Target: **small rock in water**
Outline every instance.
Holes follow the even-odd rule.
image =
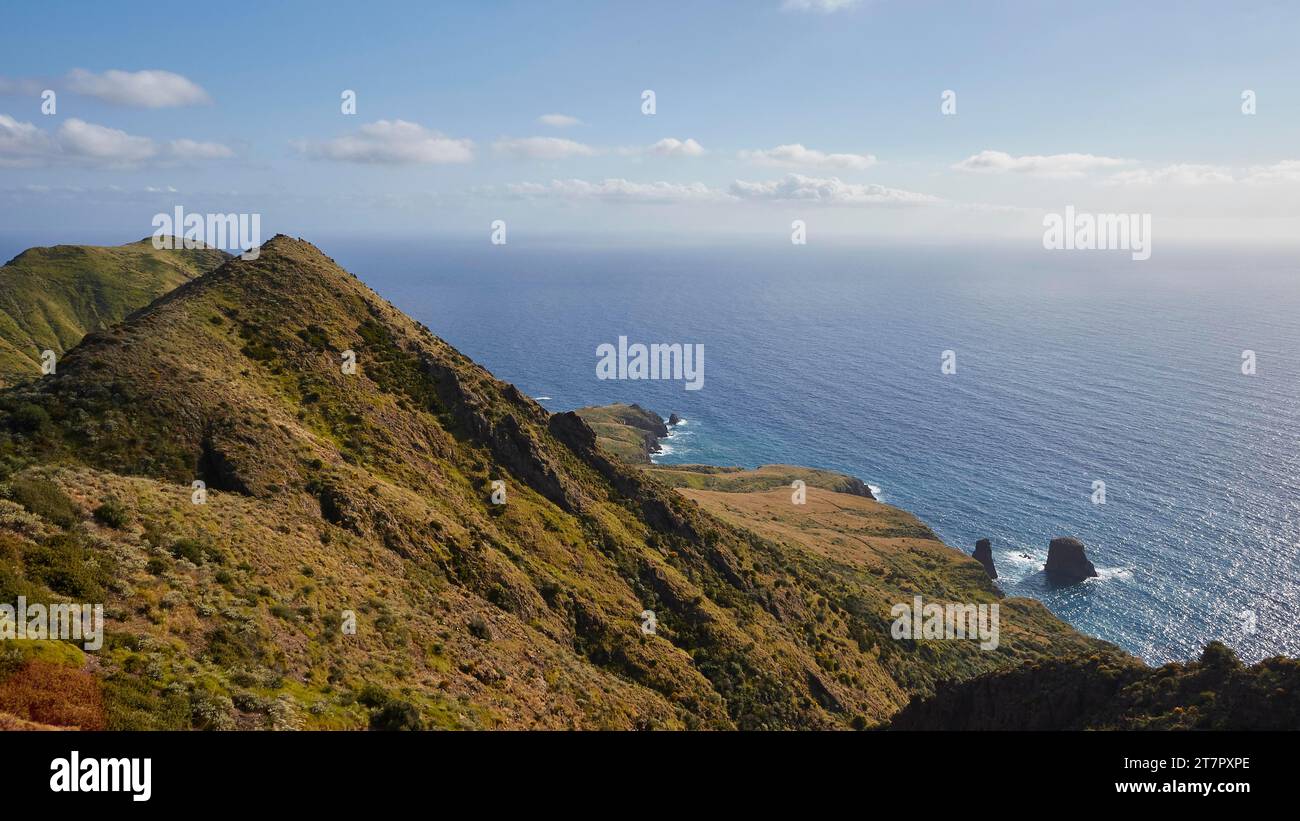
[[[983,565],[990,578],[994,579],[998,578],[991,550],[991,541],[987,538],[983,538],[977,541],[972,556]]]
[[[1098,576],[1095,566],[1087,559],[1082,542],[1072,537],[1056,537],[1050,542],[1048,558],[1044,570],[1050,583],[1057,587],[1076,584],[1088,578]]]
[[[671,413],[668,422],[668,426],[674,426],[678,424],[684,420],[675,413]]]

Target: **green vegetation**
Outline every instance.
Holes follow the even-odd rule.
[[[62,528],[70,528],[80,521],[81,514],[76,505],[58,485],[39,475],[29,474],[13,480],[8,484],[8,496],[33,513]]]
[[[663,419],[656,414],[635,404],[614,404],[610,405],[582,408],[575,412],[591,427],[603,447],[610,453],[630,464],[649,464],[656,440],[667,435],[668,431]]]
[[[129,514],[125,506],[116,500],[107,500],[93,511],[93,516],[95,520],[104,525],[118,529],[125,527],[129,520]]]
[[[942,683],[1070,656],[1111,653],[1028,600],[1001,599],[977,562],[943,545],[915,518],[863,496],[840,475],[779,465],[752,471],[635,468],[610,453],[579,415],[549,413],[407,318],[308,244],[281,236],[264,245],[258,260],[232,260],[115,326],[88,336],[61,359],[57,375],[0,391],[0,592],[104,603],[108,634],[94,665],[31,669],[81,699],[40,715],[61,726],[182,729],[767,728],[849,729],[881,726],[913,697],[934,694]],[[889,640],[888,607],[915,591],[940,600],[1003,601],[1002,647],[986,654],[968,642]],[[0,670],[0,720],[38,723],[30,691]],[[807,508],[789,505],[791,475],[808,483]],[[357,372],[342,373],[338,353],[356,351]],[[506,482],[508,503],[490,502],[495,481]],[[657,614],[653,636],[640,630],[646,609]],[[206,483],[205,504],[193,503],[191,482]]]
[[[62,246],[29,249],[0,268],[0,385],[40,377],[41,351],[50,349],[60,356],[92,331],[102,330],[179,285],[220,265],[228,256],[220,251],[208,249],[155,250],[148,239],[118,247]]]
[[[1279,656],[1246,668],[1226,645],[1211,641],[1198,661],[1147,668],[1131,659],[1105,655],[1045,660],[971,681],[946,684],[933,697],[916,700],[897,716],[892,725],[898,729],[1175,730],[1300,730],[1300,661]]]
[[[90,552],[86,543],[75,533],[65,531],[28,547],[22,553],[22,563],[26,578],[44,586],[54,593],[77,602],[92,602],[103,601],[106,590],[112,582],[113,570],[111,558]]]
[[[1021,657],[972,657],[963,647],[941,665],[929,661],[942,647],[896,647],[881,641],[884,594],[870,568],[792,546],[712,517],[665,485],[606,457],[590,428],[574,415],[553,416],[407,319],[308,245],[281,237],[267,244],[257,261],[233,261],[117,327],[89,337],[62,360],[58,376],[0,393],[0,453],[13,467],[3,490],[24,513],[17,558],[4,564],[9,585],[103,591],[113,634],[129,638],[100,659],[108,725],[143,726],[142,713],[163,709],[167,726],[458,727],[518,726],[587,727],[843,727],[876,725],[942,674],[973,675]],[[1026,622],[1022,656],[1090,643],[1062,624],[1036,612]],[[925,583],[995,595],[980,575],[928,559],[896,563],[894,574],[926,571]],[[368,683],[381,686],[390,698],[368,707],[350,696]],[[639,630],[643,609],[655,610],[660,628],[652,638]],[[341,374],[337,351],[357,351],[357,374]],[[490,504],[491,482],[507,481],[509,503]],[[190,502],[190,481],[207,482],[207,504]],[[764,475],[745,489],[787,482],[787,475]]]
[[[806,486],[871,498],[870,491],[861,480],[837,472],[790,465],[764,465],[754,469],[700,465],[653,465],[651,468],[656,479],[677,488],[687,488],[735,493],[749,493],[779,489],[790,489],[796,480],[803,481]]]

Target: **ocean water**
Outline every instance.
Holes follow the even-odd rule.
[[[626,400],[689,420],[668,442],[662,461],[745,465],[785,462],[842,470],[880,488],[882,499],[917,514],[948,543],[969,553],[978,537],[991,537],[1002,588],[1009,594],[1035,596],[1072,624],[1154,662],[1194,657],[1208,639],[1223,639],[1247,659],[1300,652],[1300,268],[1295,255],[1266,249],[1159,250],[1147,263],[1104,252],[1047,252],[1038,248],[770,247],[610,248],[322,240],[320,246],[386,297],[464,352],[554,410]],[[598,381],[595,348],[622,335],[632,342],[702,343],[705,349],[703,390],[688,392],[680,381]],[[1052,591],[1040,573],[1050,539],[1061,534],[1079,537],[1102,575],[1076,587]],[[940,373],[944,350],[956,352],[956,374]],[[1256,351],[1257,373],[1242,374],[1242,353]],[[1093,504],[1093,481],[1105,481],[1106,504]]]

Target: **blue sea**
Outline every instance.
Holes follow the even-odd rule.
[[[1003,591],[1037,598],[1073,625],[1156,663],[1195,657],[1208,640],[1222,639],[1249,661],[1280,653],[1300,657],[1300,262],[1294,252],[1253,248],[1157,249],[1149,261],[1133,262],[1126,253],[1045,251],[1038,247],[815,246],[761,245],[606,247],[511,241],[510,246],[426,240],[384,241],[312,237],[328,255],[456,347],[554,411],[621,401],[685,417],[659,461],[747,465],[786,462],[841,470],[878,487],[882,500],[914,512],[953,547],[970,552],[977,538],[990,537]],[[701,343],[704,347],[704,386],[695,392],[674,381],[601,381],[596,378],[596,348],[621,336],[632,342]],[[1075,587],[1052,590],[1040,572],[1052,536],[1080,537],[1101,576]],[[941,354],[955,351],[956,373],[941,373]],[[1256,373],[1242,374],[1244,350],[1255,351]],[[1105,482],[1105,504],[1094,504],[1094,481]]]

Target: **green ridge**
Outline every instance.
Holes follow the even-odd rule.
[[[108,625],[105,646],[84,669],[29,660],[88,679],[60,691],[102,693],[102,717],[84,704],[14,715],[12,721],[121,728],[338,727],[555,728],[848,728],[880,726],[915,696],[932,694],[939,683],[1074,653],[1114,652],[1027,600],[1004,600],[1001,647],[989,653],[971,641],[896,641],[889,637],[889,606],[917,592],[937,601],[994,602],[1002,599],[977,562],[945,546],[910,516],[864,497],[810,487],[816,519],[790,507],[788,489],[739,494],[671,487],[603,450],[591,428],[575,413],[550,414],[391,306],[309,244],[278,235],[255,261],[233,260],[160,298],[122,323],[89,335],[61,360],[57,374],[0,392],[0,599],[104,601]],[[23,679],[0,675],[0,714],[6,711],[6,686]],[[192,503],[194,480],[207,483],[206,504]],[[507,504],[492,504],[495,481],[505,481]],[[655,634],[642,632],[644,610],[655,612]],[[356,352],[356,374],[341,369],[347,351]]]
[[[41,376],[41,351],[52,350],[60,356],[92,331],[108,327],[175,287],[222,264],[229,255],[213,249],[156,250],[149,239],[114,247],[64,245],[28,249],[0,268],[0,385]]]

